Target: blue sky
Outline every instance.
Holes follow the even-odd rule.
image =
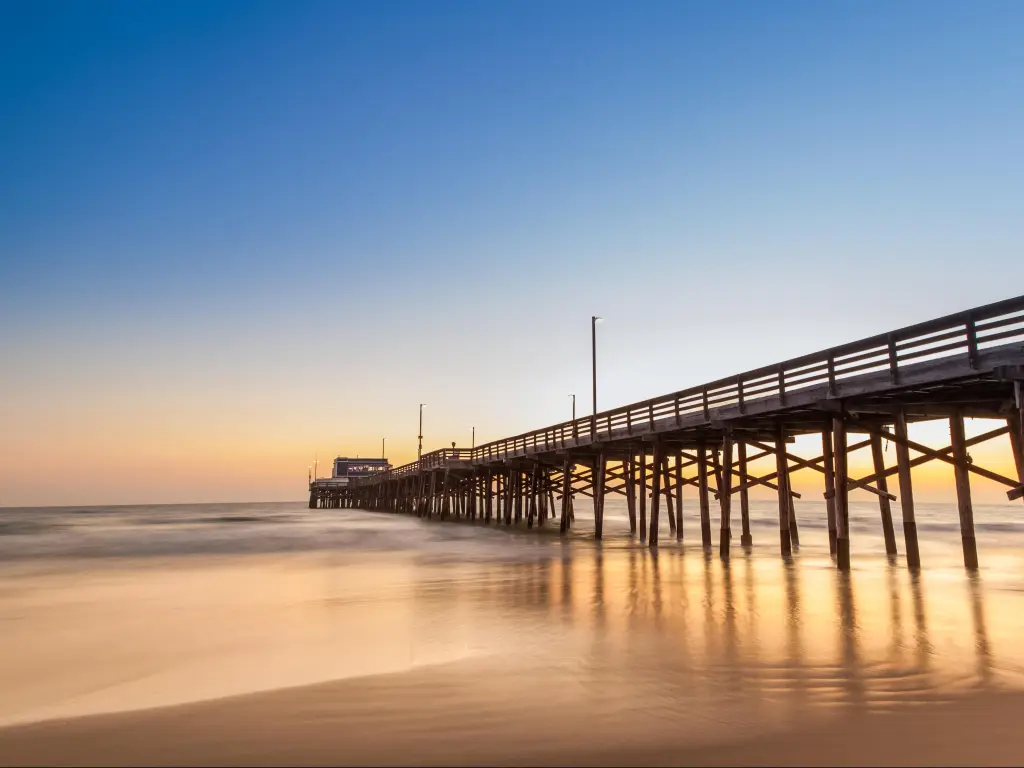
[[[609,407],[1021,292],[1024,274],[1024,6],[1019,3],[723,2],[24,3],[0,5],[0,343],[3,377],[7,499],[33,501],[39,473],[52,474],[67,452],[91,452],[90,497],[150,501],[143,481],[126,490],[122,468],[138,458],[140,475],[208,459],[154,495],[183,500],[235,497],[251,486],[243,463],[276,475],[260,494],[285,498],[308,453],[367,452],[386,434],[395,459],[414,456],[417,402],[431,403],[427,447],[449,443],[475,422],[482,441],[566,418],[569,390],[589,409],[589,315],[602,314],[600,405]]]

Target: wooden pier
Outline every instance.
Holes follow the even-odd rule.
[[[876,495],[887,554],[897,554],[892,505],[898,501],[903,522],[905,557],[909,568],[921,567],[910,469],[935,460],[953,465],[965,567],[978,568],[970,484],[972,473],[1004,485],[1010,500],[1024,498],[1024,296],[1020,296],[650,399],[467,449],[444,449],[425,454],[417,461],[341,488],[315,482],[310,486],[310,507],[352,507],[510,525],[524,521],[530,527],[557,521],[563,534],[578,522],[576,499],[592,498],[594,537],[602,538],[604,501],[609,493],[625,496],[632,532],[653,547],[659,545],[659,521],[663,504],[674,540],[684,540],[683,486],[697,488],[701,543],[706,550],[713,549],[711,499],[719,505],[719,553],[729,558],[737,498],[741,547],[751,547],[748,490],[755,485],[769,487],[778,493],[779,546],[784,557],[800,542],[790,476],[804,469],[824,474],[829,546],[840,569],[850,568],[849,490],[861,489]],[[975,465],[967,449],[1007,434],[1016,468],[1016,479]],[[950,445],[937,450],[908,439],[908,423],[942,418],[949,421]],[[821,436],[821,454],[808,460],[790,453],[787,446],[804,433]],[[874,470],[864,478],[849,476],[848,453],[870,448]],[[1005,424],[969,440],[964,435],[964,417],[996,418]],[[749,464],[774,458],[775,472],[752,475]],[[886,466],[881,441],[895,443],[896,466]]]

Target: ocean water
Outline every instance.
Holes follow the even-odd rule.
[[[485,676],[489,665],[552,695],[583,698],[603,713],[689,703],[716,717],[747,724],[808,708],[823,711],[845,707],[885,710],[934,703],[972,691],[1024,687],[1024,508],[1013,504],[975,507],[981,571],[971,575],[962,568],[957,512],[952,504],[918,504],[923,571],[916,576],[885,556],[876,502],[851,504],[853,572],[839,575],[828,555],[824,503],[797,501],[801,548],[786,562],[778,554],[777,507],[771,500],[752,502],[753,550],[739,548],[738,511],[734,511],[733,556],[727,564],[701,550],[695,500],[685,499],[684,544],[676,543],[662,514],[661,545],[655,552],[630,537],[624,503],[607,502],[604,542],[594,542],[590,503],[579,500],[572,535],[562,539],[551,524],[541,530],[433,520],[358,510],[309,510],[304,503],[0,509],[0,725],[181,703],[340,679],[399,673],[433,665],[471,663]],[[718,543],[718,514],[713,510],[713,542]],[[897,542],[904,551],[896,508]]]

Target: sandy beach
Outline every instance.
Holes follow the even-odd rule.
[[[1023,593],[1020,551],[1008,546],[986,549],[982,573],[970,577],[958,561],[955,537],[930,536],[927,569],[917,577],[877,552],[877,543],[865,532],[852,574],[837,573],[809,514],[804,546],[789,563],[767,546],[736,554],[727,565],[690,542],[653,552],[618,535],[598,547],[582,535],[571,538],[341,510],[304,510],[298,505],[240,511],[199,507],[154,509],[142,524],[135,509],[34,517],[38,531],[9,521],[0,602],[0,765],[339,764],[1019,764],[1024,745],[1017,726],[1024,709]],[[769,542],[772,509],[766,505],[754,539]],[[88,513],[88,538],[74,527]]]
[[[885,714],[843,709],[828,713],[798,708],[772,724],[766,714],[740,708],[732,713],[698,705],[664,706],[658,713],[638,702],[612,710],[586,695],[556,694],[550,686],[535,687],[517,677],[460,663],[428,669],[222,699],[203,703],[18,726],[0,731],[0,763],[11,765],[182,765],[319,765],[330,764],[373,765],[863,765],[1018,765],[1024,748],[1019,722],[1024,713],[1024,695],[1017,693],[974,694],[939,703],[923,701],[913,710]]]

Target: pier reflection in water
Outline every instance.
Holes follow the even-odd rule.
[[[544,678],[622,694],[625,688],[649,700],[756,701],[766,705],[852,706],[881,711],[943,698],[981,688],[1024,687],[1024,653],[1017,642],[1022,628],[1021,599],[1015,590],[985,588],[983,576],[965,574],[955,561],[917,575],[883,558],[863,558],[852,574],[835,571],[828,557],[807,556],[783,563],[776,557],[738,553],[728,564],[697,551],[651,553],[642,547],[586,547],[575,541],[562,559],[476,568],[468,565],[449,591],[417,594],[416,613],[451,630],[460,626],[472,644],[474,618],[487,625],[492,612],[518,629],[497,648],[479,648],[506,656],[510,665],[545,668]],[[459,619],[438,605],[451,601]]]
[[[679,716],[735,723],[763,723],[811,708],[830,713],[851,707],[880,712],[976,691],[1024,686],[1024,540],[1015,509],[985,511],[1001,528],[979,542],[986,553],[980,573],[970,575],[961,565],[955,507],[934,508],[927,567],[916,575],[884,554],[874,509],[864,508],[852,572],[838,573],[829,555],[821,514],[804,505],[802,547],[785,561],[763,542],[772,540],[771,504],[752,509],[755,549],[736,548],[727,564],[692,541],[651,549],[628,537],[628,526],[609,504],[607,538],[599,544],[583,536],[440,522],[353,510],[308,510],[303,507],[217,509],[200,507],[31,512],[0,541],[4,589],[0,596],[0,680],[0,724],[170,704],[384,673],[431,674],[431,706],[467,707],[481,716],[565,706],[591,730],[595,722],[618,723],[627,709],[655,729],[661,717]]]

